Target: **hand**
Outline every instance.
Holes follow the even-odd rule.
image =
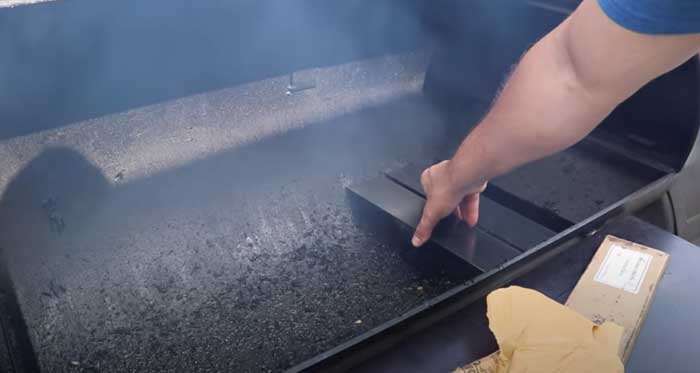
[[[427,196],[421,219],[413,236],[412,243],[415,247],[419,247],[429,240],[433,230],[439,221],[454,212],[458,218],[473,227],[478,223],[479,194],[486,188],[486,183],[482,182],[464,187],[455,185],[449,161],[443,161],[426,169],[421,176],[421,183]]]

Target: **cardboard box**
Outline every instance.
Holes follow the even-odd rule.
[[[597,324],[601,324],[606,320],[616,323],[624,328],[619,354],[623,363],[628,359],[654,296],[657,285],[664,273],[669,257],[666,253],[612,236],[607,236],[594,256],[567,300],[566,305]],[[498,351],[454,371],[460,373],[495,373],[498,360]]]

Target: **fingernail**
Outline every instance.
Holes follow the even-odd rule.
[[[420,246],[422,242],[421,241],[417,236],[413,236],[412,240],[412,244],[414,247],[418,247]]]

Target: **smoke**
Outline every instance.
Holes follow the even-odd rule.
[[[333,65],[384,55],[421,49],[430,44],[431,36],[420,11],[428,4],[423,0],[408,1],[392,0],[377,1],[363,0],[332,2],[317,0],[295,1],[214,1],[156,0],[147,2],[131,0],[117,2],[74,0],[0,8],[0,45],[4,46],[0,59],[0,137],[10,137],[198,93],[287,74],[297,70]]]
[[[407,53],[393,56],[377,58],[330,67],[300,70],[295,75],[299,81],[314,81],[315,88],[286,95],[287,77],[275,77],[220,90],[193,95],[143,107],[0,141],[0,158],[4,162],[0,171],[0,191],[25,164],[42,152],[48,146],[75,149],[117,183],[126,183],[239,147],[296,129],[333,120],[338,117],[385,104],[420,92],[429,55],[425,53]]]

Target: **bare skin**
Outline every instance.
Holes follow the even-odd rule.
[[[578,142],[594,129],[614,108],[648,82],[678,66],[696,54],[700,48],[700,34],[680,35],[648,35],[632,32],[616,24],[603,13],[596,0],[584,0],[572,15],[533,46],[523,57],[488,114],[465,139],[451,160],[441,162],[425,170],[420,178],[428,198],[412,241],[415,247],[421,246],[429,239],[436,224],[453,212],[468,225],[475,226],[478,220],[479,194],[484,190],[487,181],[526,163],[542,158],[562,150]]]

